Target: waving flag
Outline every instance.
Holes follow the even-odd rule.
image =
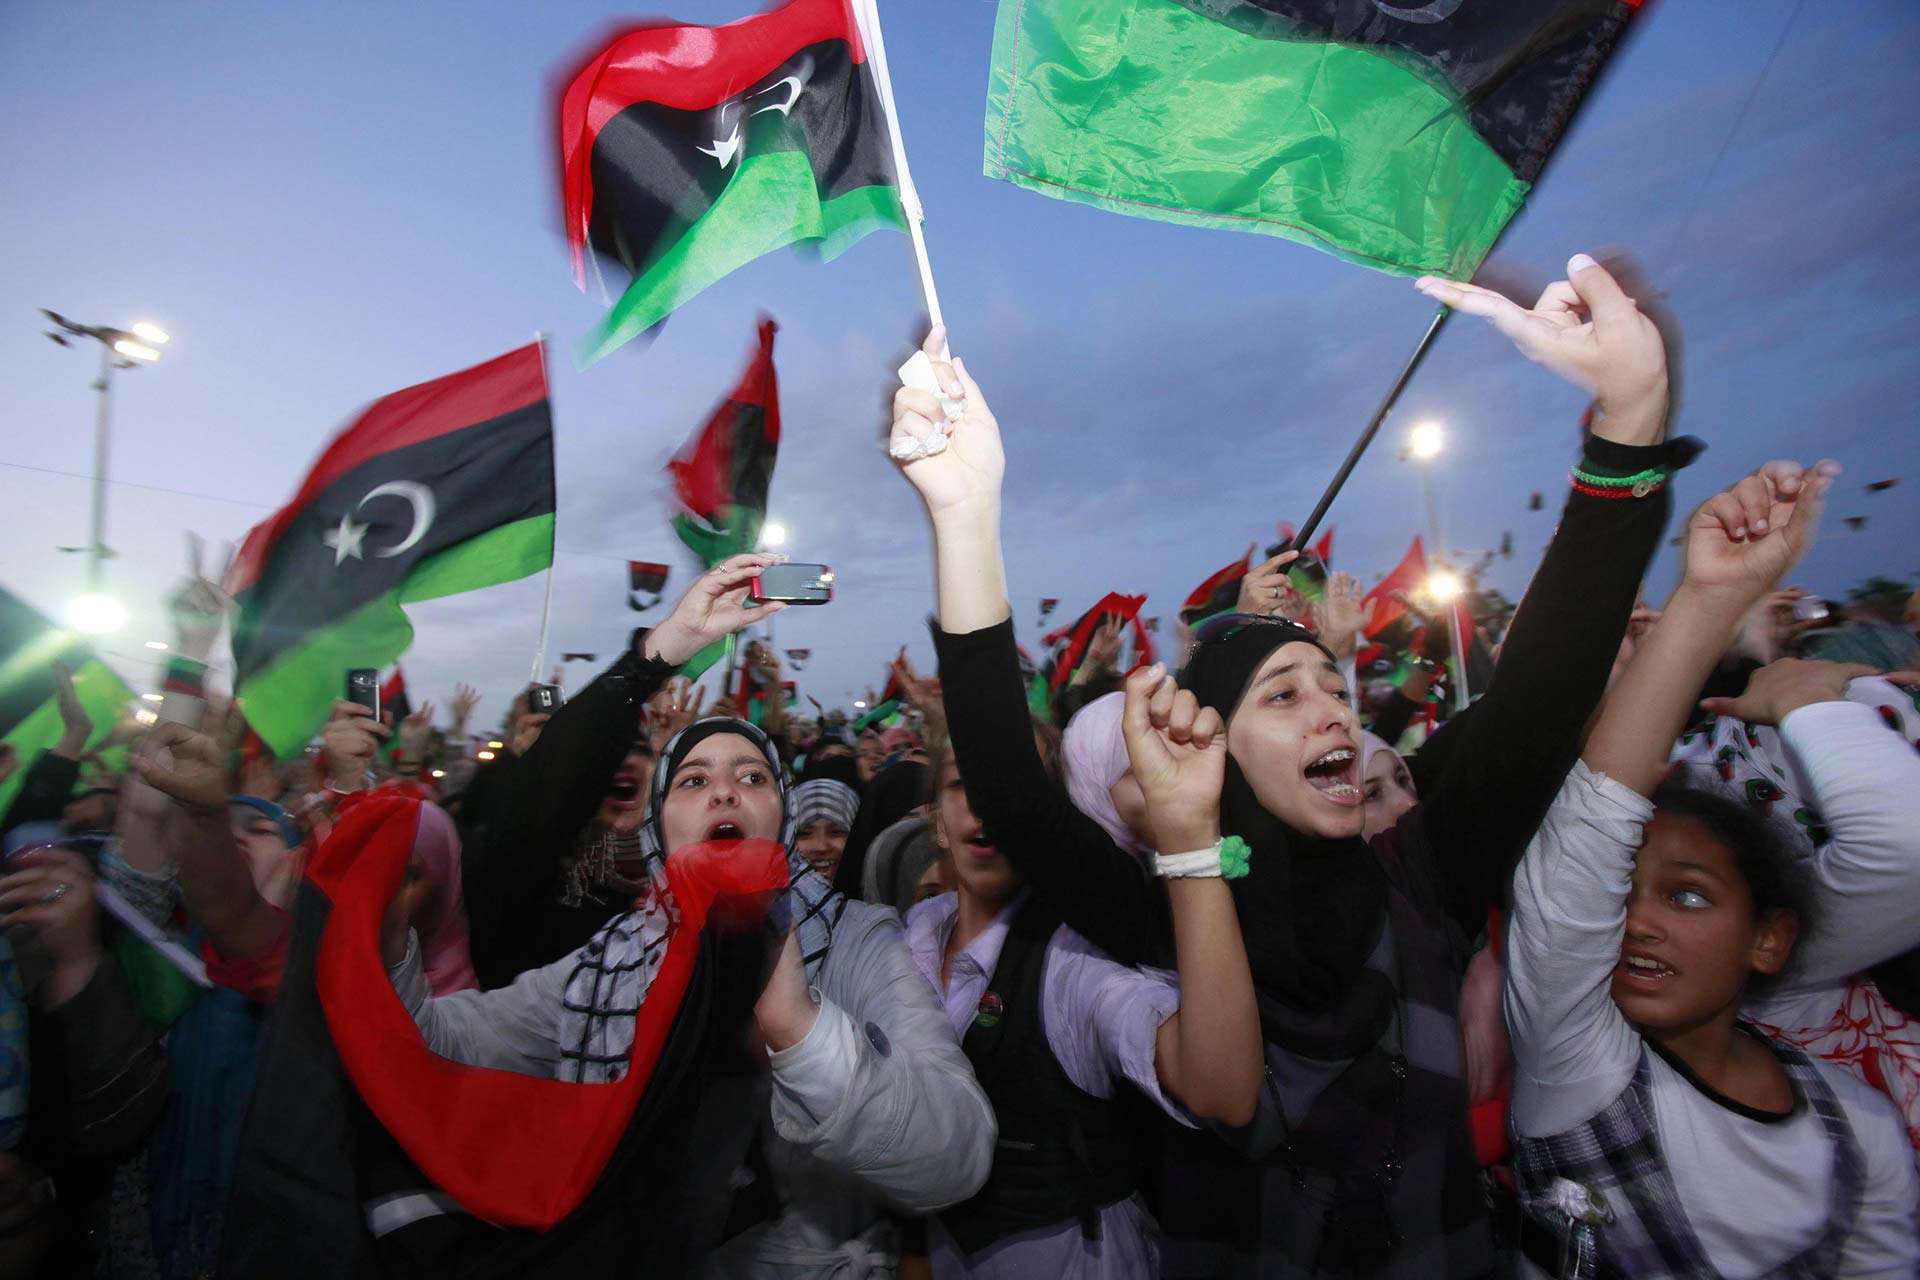
[[[1408,0],[1403,4],[1321,0],[1002,0],[996,25],[985,127],[985,173],[1037,192],[1136,216],[1286,237],[1380,271],[1468,278],[1514,214],[1638,7],[1638,0]]]
[[[670,573],[669,565],[653,562],[629,561],[629,606],[636,611],[645,611],[658,604]],[[652,598],[643,600],[642,595]]]
[[[1151,664],[1154,653],[1151,638],[1140,620],[1140,611],[1147,599],[1146,595],[1130,596],[1110,592],[1073,623],[1044,637],[1043,642],[1049,646],[1064,645],[1054,665],[1050,683],[1051,690],[1056,691],[1068,681],[1084,659],[1095,630],[1109,618],[1116,617],[1131,624],[1137,665]]]
[[[1407,612],[1407,605],[1396,597],[1396,593],[1410,597],[1421,589],[1427,578],[1427,567],[1421,538],[1417,534],[1399,565],[1363,597],[1362,605],[1373,604],[1373,611],[1365,632],[1369,639],[1378,637]]]
[[[233,636],[237,688],[249,722],[278,759],[290,758],[324,722],[350,668],[382,667],[407,650],[414,632],[401,606],[511,581],[551,566],[555,507],[550,412],[541,350],[536,343],[470,369],[394,393],[373,404],[326,447],[290,504],[250,531],[227,577],[226,587],[240,605]]]
[[[1179,612],[1183,624],[1191,628],[1206,618],[1233,609],[1238,599],[1240,583],[1251,567],[1252,547],[1243,557],[1219,570],[1202,582],[1189,596]]]
[[[587,360],[596,359],[656,324],[683,302],[758,256],[797,242],[808,242],[829,260],[876,228],[907,229],[886,118],[866,60],[866,47],[846,0],[793,0],[773,11],[722,26],[662,25],[623,33],[593,57],[568,83],[560,107],[562,173],[566,226],[576,281],[584,288],[591,249],[627,270],[633,281],[588,345]]]
[[[19,766],[11,777],[0,781],[0,817],[5,815],[38,753],[56,746],[64,733],[52,664],[58,662],[68,666],[76,695],[94,723],[96,737],[104,737],[133,700],[133,691],[87,648],[79,636],[58,627],[19,599],[0,589],[0,739],[15,749]]]
[[[776,322],[764,315],[758,323],[758,349],[735,389],[666,468],[681,510],[672,518],[677,535],[708,568],[731,556],[755,549],[763,525],[780,436],[777,382],[772,356]],[[704,649],[682,669],[693,680],[733,650],[731,636]]]

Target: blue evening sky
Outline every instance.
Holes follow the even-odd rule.
[[[0,282],[0,381],[7,389],[0,497],[9,515],[0,583],[57,615],[81,584],[81,561],[54,548],[86,541],[94,357],[47,343],[35,307],[106,325],[153,319],[175,334],[161,365],[122,376],[114,418],[111,586],[135,615],[105,650],[145,688],[143,640],[164,635],[157,602],[181,570],[185,531],[232,540],[291,495],[322,442],[368,400],[549,334],[560,494],[551,650],[615,652],[637,617],[624,607],[624,559],[671,559],[682,587],[692,566],[666,526],[659,467],[738,375],[761,307],[776,315],[786,433],[771,503],[797,554],[838,568],[843,599],[778,619],[779,645],[813,649],[800,686],[830,706],[858,696],[901,642],[930,663],[928,541],[918,505],[877,444],[892,369],[916,335],[920,303],[906,238],[875,235],[827,267],[784,252],[748,267],[679,310],[658,340],[578,372],[570,355],[601,305],[572,286],[560,233],[550,80],[604,30],[641,15],[602,3],[147,5],[39,1],[0,8]],[[1283,241],[1130,219],[1042,198],[981,176],[982,115],[994,6],[981,0],[916,0],[885,5],[889,57],[947,319],[1008,435],[1007,543],[1016,619],[1031,640],[1039,596],[1059,596],[1067,618],[1109,589],[1151,592],[1149,611],[1171,617],[1194,584],[1285,519],[1302,517],[1429,318],[1412,286]],[[1920,240],[1920,135],[1912,127],[1920,12],[1910,1],[1667,3],[1650,9],[1500,249],[1503,258],[1545,276],[1574,251],[1629,246],[1667,291],[1687,330],[1685,429],[1712,445],[1678,487],[1688,505],[1768,457],[1837,457],[1847,468],[1824,535],[1797,579],[1837,595],[1869,574],[1920,575]],[[1451,436],[1435,477],[1447,543],[1465,549],[1517,544],[1491,581],[1516,596],[1550,532],[1583,400],[1476,322],[1455,322],[1333,512],[1336,566],[1376,579],[1422,527],[1418,477],[1394,450],[1412,420],[1438,417]],[[404,661],[418,701],[468,679],[486,694],[477,723],[492,724],[530,670],[543,582],[539,578],[413,609],[419,639]],[[680,0],[674,17],[720,23],[747,13],[743,0]],[[1649,594],[1671,588],[1675,563],[1663,552]],[[1896,475],[1900,488],[1868,496],[1864,482]]]

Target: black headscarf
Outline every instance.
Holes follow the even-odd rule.
[[[916,761],[902,760],[881,770],[867,786],[835,876],[835,887],[850,898],[859,898],[862,889],[865,861],[868,848],[879,834],[924,802],[928,783],[926,765]]]
[[[1251,848],[1248,875],[1229,881],[1259,998],[1263,1026],[1270,1041],[1315,1058],[1348,1058],[1379,1039],[1392,1013],[1392,986],[1385,976],[1365,967],[1384,928],[1387,884],[1383,868],[1360,836],[1328,840],[1293,830],[1263,808],[1237,762],[1228,758],[1221,804],[1221,832],[1241,837]],[[1261,618],[1218,640],[1196,645],[1180,680],[1201,702],[1230,720],[1254,675],[1273,652],[1289,643],[1308,643],[1327,653],[1313,632],[1285,620]]]

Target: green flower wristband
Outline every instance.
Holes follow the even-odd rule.
[[[1226,836],[1220,841],[1219,852],[1222,877],[1229,879],[1237,879],[1245,876],[1249,873],[1250,848],[1244,840],[1237,836]]]

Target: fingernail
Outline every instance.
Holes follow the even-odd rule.
[[[1733,537],[1737,539],[1746,537],[1747,529],[1743,524],[1735,528],[1733,532]]]
[[[1577,253],[1568,260],[1568,270],[1570,275],[1595,267],[1599,265],[1596,259],[1585,253]]]
[[[1757,519],[1754,524],[1753,527],[1756,532],[1765,532],[1768,527],[1768,522],[1764,519]]]

